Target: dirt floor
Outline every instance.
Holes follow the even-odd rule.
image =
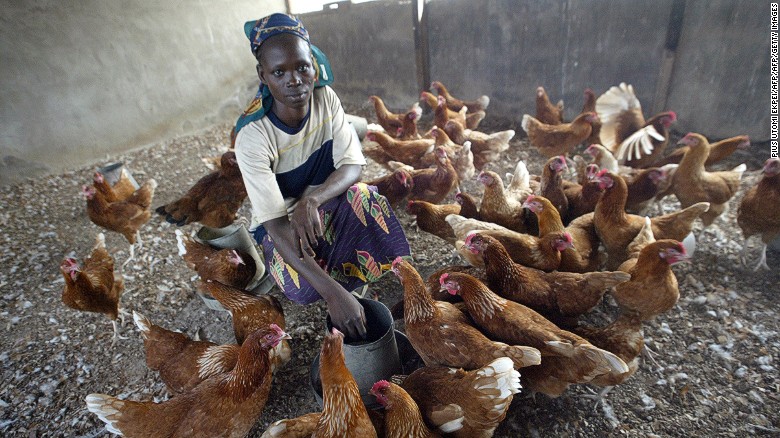
[[[777,301],[780,255],[770,252],[768,262],[774,270],[754,272],[739,265],[742,238],[734,216],[745,189],[756,183],[766,151],[754,151],[732,158],[729,165],[747,161],[749,170],[728,214],[703,232],[698,225],[699,245],[692,263],[674,266],[682,296],[676,308],[644,326],[647,345],[655,352],[655,363],[645,358],[636,374],[609,394],[604,404],[595,405],[587,385],[574,386],[558,399],[518,394],[495,436],[745,436],[749,434],[780,436],[780,382],[777,369],[780,343]],[[103,422],[86,410],[84,396],[95,391],[138,400],[165,400],[169,395],[155,372],[146,369],[141,338],[131,319],[120,329],[124,338],[111,348],[111,324],[103,315],[79,313],[61,304],[63,281],[57,267],[65,256],[86,257],[100,229],[90,222],[79,194],[81,185],[90,182],[93,166],[4,187],[0,196],[1,247],[0,252],[0,365],[0,432],[3,436],[50,437],[104,436]],[[201,327],[212,341],[223,343],[234,342],[229,314],[208,309],[194,293],[195,277],[177,254],[173,227],[156,216],[140,230],[145,245],[124,272],[126,287],[121,306],[142,313],[158,325],[193,335]],[[277,375],[264,412],[251,436],[258,436],[273,421],[314,411],[318,408],[308,383],[309,368],[323,337],[325,313],[324,305],[298,306],[282,298],[294,357]],[[154,206],[173,200],[208,171],[199,158],[215,154],[228,144],[228,125],[219,125],[193,135],[120,156],[107,157],[103,163],[124,161],[139,182],[154,177],[158,183]],[[447,264],[459,263],[448,243],[414,228],[407,212],[398,211],[413,250],[415,265],[424,277]],[[527,160],[530,172],[539,173],[543,158],[517,137],[502,161],[491,166],[501,174],[512,170],[518,159]],[[403,295],[397,280],[390,274],[373,285],[369,291],[390,307]],[[107,246],[120,263],[127,257],[128,244],[120,235],[106,232]],[[610,297],[588,319],[605,322],[617,311]],[[513,127],[521,137],[521,128],[486,120],[483,130],[490,132]],[[478,195],[482,192],[476,181],[466,181],[462,189]],[[386,172],[373,162],[365,170],[369,178]],[[663,206],[670,211],[680,205],[668,197]],[[365,113],[366,107],[348,109],[355,113]],[[197,229],[194,225],[183,228],[188,233]]]

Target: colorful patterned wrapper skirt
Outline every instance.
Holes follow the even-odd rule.
[[[315,259],[325,271],[349,292],[378,279],[390,270],[392,261],[398,256],[410,256],[410,248],[402,228],[385,197],[379,194],[374,186],[358,183],[351,187],[343,194],[322,205],[319,209],[320,218],[324,229],[324,234],[315,250]],[[272,239],[261,225],[254,232],[254,238],[262,245],[267,270],[287,297],[300,304],[309,304],[322,298],[306,279],[285,263],[281,256],[276,250]]]

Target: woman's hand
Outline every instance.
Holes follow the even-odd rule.
[[[355,339],[364,339],[366,335],[366,321],[364,309],[353,295],[342,288],[343,293],[341,293],[327,301],[329,314],[333,325],[350,338]]]
[[[300,199],[290,219],[290,223],[293,233],[294,241],[297,247],[299,253],[299,257],[302,258],[304,252],[312,257],[315,255],[314,249],[318,244],[318,239],[323,236],[323,229],[318,210],[319,204],[316,200],[311,197],[305,197]]]

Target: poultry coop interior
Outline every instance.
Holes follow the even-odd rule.
[[[769,5],[746,1],[689,1],[625,2],[413,0],[334,4],[300,16],[316,44],[328,55],[344,110],[371,123],[362,142],[367,161],[361,181],[413,179],[421,169],[437,162],[434,145],[449,154],[457,182],[430,198],[402,193],[392,200],[412,250],[411,266],[433,287],[433,299],[457,302],[467,314],[479,288],[463,290],[464,274],[445,268],[470,263],[478,267],[456,269],[479,277],[493,290],[504,288],[529,266],[551,273],[527,284],[560,293],[549,307],[527,304],[558,325],[511,307],[507,323],[578,345],[575,354],[554,364],[554,379],[533,368],[518,368],[523,386],[495,421],[493,436],[734,436],[780,434],[780,382],[777,371],[780,324],[777,317],[778,252],[769,247],[766,269],[754,270],[761,253],[761,239],[753,237],[743,265],[744,232],[777,234],[778,164],[770,161],[770,60]],[[191,390],[192,381],[170,383],[164,371],[151,370],[144,345],[148,329],[154,325],[225,346],[251,336],[236,327],[229,313],[208,308],[198,294],[198,274],[205,276],[178,248],[212,218],[201,217],[178,227],[153,211],[177,200],[212,170],[230,144],[234,121],[254,94],[257,78],[241,27],[246,20],[291,8],[288,1],[220,1],[196,7],[132,2],[122,7],[95,2],[66,6],[53,2],[7,5],[9,32],[0,34],[3,51],[3,110],[0,215],[4,233],[0,266],[0,307],[5,333],[1,340],[0,429],[5,436],[102,436],[106,424],[88,409],[88,394],[101,393],[129,400],[161,402]],[[272,436],[274,422],[321,410],[309,385],[312,364],[326,338],[324,304],[296,305],[274,288],[266,300],[283,309],[284,319],[274,319],[292,339],[277,337],[267,366],[275,370],[262,414],[252,419],[248,437]],[[115,320],[117,339],[106,315],[75,311],[62,295],[68,278],[92,251],[100,231],[124,288],[119,307],[136,316]],[[120,161],[154,198],[133,194],[145,219],[127,233],[104,230],[90,215],[85,200],[101,190],[94,169]],[[406,266],[398,277],[389,272],[368,288],[368,294],[393,310],[396,329],[412,336],[419,327],[404,323]],[[633,114],[653,129],[641,138],[615,129],[614,117],[634,101],[642,104]],[[661,272],[648,280],[629,273],[645,246],[666,258]],[[533,345],[484,322],[478,314],[470,316],[484,334]],[[623,166],[634,153],[644,157],[657,150],[641,177]],[[443,111],[439,97],[448,94],[483,108]],[[398,381],[423,408],[434,391]],[[643,216],[610,216],[626,194],[625,209],[654,218],[646,227]],[[468,405],[475,395],[460,387],[451,403]],[[709,161],[693,164],[695,152],[709,142]],[[520,224],[498,211],[508,206],[522,211]],[[390,158],[419,168],[391,173]],[[249,202],[233,199],[239,216],[250,217]],[[136,228],[142,243],[125,266]],[[400,132],[379,110],[382,105],[399,119]],[[495,209],[497,179],[508,188]],[[427,357],[441,357],[436,347],[417,345]],[[575,311],[560,291],[578,292]],[[596,356],[602,361],[600,377],[587,364]],[[542,342],[542,358],[562,352]],[[677,245],[693,230],[696,247]],[[597,139],[621,158],[619,164],[605,148],[589,147]],[[589,258],[573,251],[589,244],[595,249]],[[402,141],[418,141],[417,152],[409,153]],[[502,361],[493,365],[499,374],[511,375]],[[472,424],[455,436],[477,436]],[[395,396],[396,387],[390,384],[375,389]],[[243,273],[246,286],[255,273]]]

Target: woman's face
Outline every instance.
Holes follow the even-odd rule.
[[[276,104],[281,105],[290,109],[301,109],[307,111],[316,75],[312,62],[309,46],[303,39],[291,34],[280,34],[269,39],[263,43],[260,52],[258,72],[261,81],[268,86]]]

